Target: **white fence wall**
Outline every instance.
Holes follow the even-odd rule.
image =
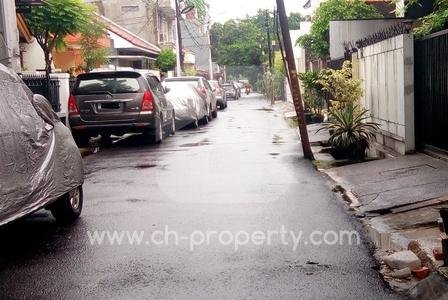
[[[401,154],[409,153],[415,151],[414,104],[414,92],[413,39],[412,35],[404,34],[358,50],[359,76],[363,83],[365,94],[360,103],[370,111],[372,121],[381,124],[381,132],[378,136],[377,142],[382,146],[393,150]]]

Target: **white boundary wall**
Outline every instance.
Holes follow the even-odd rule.
[[[381,124],[381,132],[378,136],[377,142],[383,147],[390,149],[401,154],[412,153],[415,149],[414,108],[414,62],[413,39],[412,35],[404,34],[375,44],[358,50],[359,75],[362,82],[365,94],[361,101],[362,106],[369,110],[371,115],[371,121]]]

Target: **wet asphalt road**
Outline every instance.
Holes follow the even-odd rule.
[[[360,245],[311,245],[310,234],[314,231],[360,230],[359,226],[340,199],[331,192],[331,185],[323,175],[315,171],[309,162],[302,159],[296,135],[283,119],[281,112],[262,109],[268,104],[258,96],[251,95],[229,103],[228,109],[209,125],[196,130],[182,130],[159,145],[142,145],[138,137],[131,137],[84,159],[87,176],[84,188],[85,205],[82,217],[74,226],[59,227],[49,214],[43,211],[0,230],[2,240],[0,263],[0,298],[116,299],[120,298],[185,299],[294,299],[383,299],[396,298],[382,283],[364,240]],[[141,245],[131,245],[125,239],[122,245],[90,245],[88,233],[95,231],[145,231]],[[294,252],[291,238],[272,235],[270,242],[251,241],[235,250],[235,243],[224,245],[240,232],[255,233],[281,230],[282,226],[286,231],[303,232],[302,240]],[[169,235],[168,244],[156,245],[150,240],[154,232],[165,230],[166,226],[181,237],[176,246],[174,237]],[[221,243],[216,235],[200,245],[201,235],[208,231],[221,233]],[[191,251],[192,237],[198,245]],[[164,242],[160,235],[157,242]]]

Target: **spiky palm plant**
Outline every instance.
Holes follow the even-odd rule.
[[[367,116],[368,110],[361,108],[357,105],[347,105],[343,107],[330,110],[329,120],[323,123],[323,127],[319,130],[328,130],[332,133],[328,143],[336,150],[344,153],[347,158],[352,159],[361,159],[365,158],[365,153],[371,142],[377,139],[375,134],[379,128],[379,124],[372,122],[365,122],[369,117]]]

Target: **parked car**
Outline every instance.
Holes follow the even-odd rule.
[[[166,95],[167,100],[171,103],[175,110],[176,128],[180,129],[189,126],[196,128],[199,126],[200,121],[208,120],[209,112],[205,99],[200,95],[195,85],[189,82],[175,81],[164,82],[165,88],[169,91]]]
[[[176,81],[192,83],[196,86],[197,89],[200,94],[205,100],[207,104],[207,109],[209,113],[209,118],[205,121],[210,121],[214,118],[216,118],[218,114],[217,109],[217,101],[213,93],[213,90],[208,81],[204,77],[196,76],[186,76],[182,77],[175,77],[163,79],[165,83],[168,83]]]
[[[161,142],[165,134],[175,134],[175,120],[174,109],[170,103],[166,100],[165,91],[157,77],[149,73],[143,74],[133,71],[109,71],[107,72],[97,72],[82,74],[78,76],[69,100],[69,122],[75,139],[79,145],[86,145],[90,138],[99,134],[103,137],[108,137],[112,134],[119,135],[132,132],[142,133],[146,141]]]
[[[219,109],[223,109],[227,108],[227,103],[226,94],[225,94],[223,89],[220,84],[217,80],[209,80],[210,85],[211,85],[215,96],[217,101],[217,105],[221,108]]]
[[[83,194],[82,187],[84,180],[82,158],[69,130],[60,120],[51,107],[49,101],[40,95],[33,95],[17,74],[0,64],[0,128],[0,225],[6,224],[43,208],[49,209],[57,220],[64,223],[73,221],[78,218],[81,213],[83,205]]]
[[[222,87],[225,93],[226,97],[226,99],[232,99],[237,100],[238,98],[238,91],[235,86],[231,83],[224,83]]]

